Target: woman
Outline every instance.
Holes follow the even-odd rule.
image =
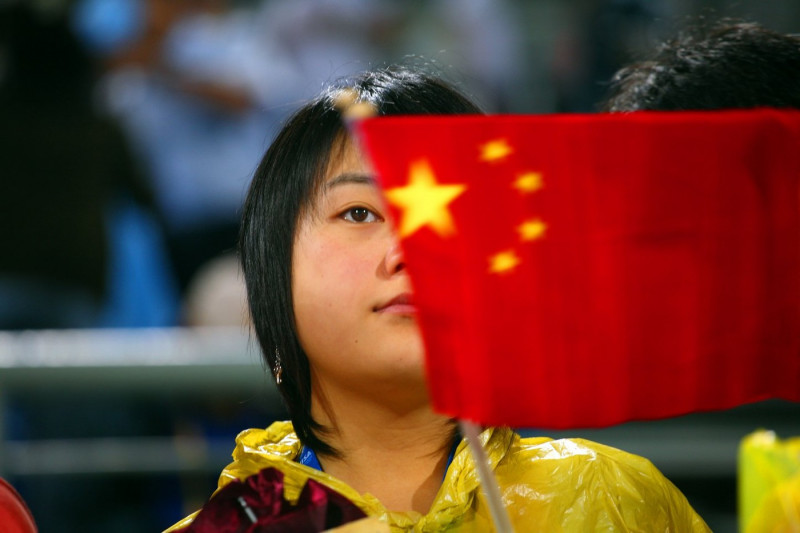
[[[240,248],[253,323],[263,352],[289,409],[292,422],[277,422],[265,430],[248,430],[239,435],[233,461],[221,474],[220,487],[271,467],[283,472],[286,498],[293,500],[310,478],[346,497],[365,513],[389,524],[394,531],[492,531],[490,516],[469,451],[457,436],[455,423],[431,410],[424,377],[423,347],[414,316],[413,297],[402,253],[367,163],[346,130],[334,103],[344,87],[332,88],[300,110],[277,137],[257,170],[245,205]],[[489,428],[481,435],[516,531],[623,531],[631,529],[658,531],[708,531],[683,497],[647,460],[581,440],[522,439],[510,430]],[[438,79],[402,68],[366,73],[347,86],[381,115],[480,113],[478,107]],[[177,530],[189,523],[191,517],[173,527]]]

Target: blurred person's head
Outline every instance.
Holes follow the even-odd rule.
[[[184,301],[183,318],[185,324],[194,327],[221,326],[238,327],[249,326],[249,317],[247,313],[247,301],[244,283],[238,258],[233,254],[225,254],[209,261],[203,265],[193,277],[187,289]]]
[[[612,79],[609,95],[603,106],[604,111],[667,110],[700,110],[765,107],[800,108],[800,37],[774,32],[754,23],[721,22],[707,29],[698,28],[663,44],[651,59],[635,63],[619,70]]]
[[[92,53],[101,57],[112,55],[140,40],[145,32],[148,13],[145,0],[79,0],[74,6],[71,17],[72,25],[78,35]]]
[[[194,13],[220,9],[217,4],[226,4],[225,0],[76,0],[71,13],[71,25],[85,46],[105,69],[111,70],[133,66],[137,68],[162,68],[164,42],[181,22]]]
[[[475,104],[438,78],[402,67],[364,73],[347,82],[333,85],[294,114],[282,129],[258,166],[245,202],[240,239],[240,254],[246,283],[251,318],[266,362],[275,376],[300,441],[321,453],[337,453],[320,436],[326,429],[312,414],[312,399],[320,382],[347,374],[353,388],[388,397],[387,390],[376,392],[376,380],[403,392],[410,388],[426,388],[416,377],[396,386],[406,368],[395,368],[388,360],[415,360],[407,366],[422,366],[421,340],[415,322],[407,317],[377,316],[365,302],[395,294],[408,286],[402,260],[391,254],[398,241],[382,212],[380,193],[370,179],[363,156],[349,136],[336,102],[346,90],[353,92],[357,100],[371,105],[378,115],[473,114],[481,112]],[[352,326],[366,342],[336,345],[339,332]],[[321,231],[329,231],[315,242],[330,252],[325,261],[318,261],[321,247],[307,244]],[[330,202],[342,202],[342,207],[332,207]]]

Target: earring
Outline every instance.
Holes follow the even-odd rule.
[[[274,353],[275,355],[275,366],[273,370],[275,376],[276,382],[279,386],[282,382],[282,373],[283,371],[281,363],[280,353],[276,345]]]

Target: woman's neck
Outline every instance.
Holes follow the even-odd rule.
[[[313,413],[315,419],[331,430],[323,437],[341,454],[337,457],[319,456],[321,465],[326,472],[344,481],[361,493],[369,493],[377,497],[386,508],[393,511],[413,511],[427,513],[440,487],[447,465],[447,459],[452,443],[454,425],[449,419],[433,412],[427,402],[405,410],[363,399],[334,397],[329,393],[324,403],[315,398]]]

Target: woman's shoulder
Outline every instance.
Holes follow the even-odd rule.
[[[223,489],[231,483],[244,482],[270,468],[279,471],[283,497],[293,506],[297,503],[302,491],[309,479],[313,480],[332,489],[366,511],[373,505],[372,501],[361,498],[359,494],[342,482],[325,473],[294,461],[303,447],[290,422],[275,422],[268,427],[249,429],[240,432],[236,438],[232,462],[224,468],[219,477],[217,490],[212,495],[210,501]],[[190,525],[198,513],[194,513],[174,525],[163,533],[177,533]]]
[[[569,438],[553,439],[545,437],[520,437],[515,434],[504,458],[497,468],[510,474],[515,473],[524,478],[548,479],[549,485],[560,480],[573,487],[575,479],[582,479],[586,484],[599,485],[605,485],[613,489],[626,480],[642,485],[648,485],[659,491],[670,490],[677,490],[648,459],[604,444],[580,438]]]
[[[685,497],[648,459],[616,448],[580,438],[552,439],[544,437],[522,438],[514,434],[505,455],[495,470],[501,486],[516,487],[509,494],[539,495],[534,500],[544,499],[549,501],[552,509],[560,509],[565,519],[583,514],[600,517],[612,524],[629,527],[636,524],[652,531],[651,524],[662,525],[668,530],[691,531],[709,531],[704,522],[694,511]]]
[[[581,438],[566,438],[554,439],[547,437],[517,437],[510,450],[513,454],[533,460],[554,461],[569,461],[577,463],[614,463],[623,468],[630,468],[638,470],[647,470],[656,469],[652,462],[641,456],[604,444]]]

